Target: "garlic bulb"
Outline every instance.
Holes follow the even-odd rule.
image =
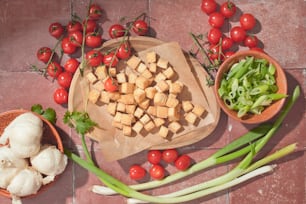
[[[39,153],[34,156],[30,158],[31,165],[41,173],[45,175],[51,176],[55,176],[61,173],[65,170],[67,163],[67,156],[61,152],[55,147],[57,146],[49,145],[44,145],[41,149]]]
[[[27,160],[22,158],[18,158],[11,149],[7,146],[3,146],[1,147],[0,148],[0,168],[11,168],[15,167],[21,169],[21,168],[25,168],[29,165],[28,164]]]
[[[7,187],[7,189],[12,195],[16,196],[21,197],[33,194],[36,194],[42,185],[42,179],[43,179],[41,174],[35,170],[31,168],[26,168],[21,170],[16,174]]]
[[[21,169],[17,168],[12,167],[14,168],[8,167],[10,168],[0,168],[0,188],[6,189],[10,182],[20,170]]]

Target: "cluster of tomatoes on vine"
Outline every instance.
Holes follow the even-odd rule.
[[[219,6],[215,0],[202,0],[201,6],[201,10],[208,15],[208,21],[211,28],[207,34],[207,39],[209,43],[208,51],[208,55],[211,61],[218,64],[235,53],[234,48],[235,43],[244,46],[248,47],[250,49],[262,52],[264,51],[258,47],[259,43],[259,39],[254,35],[247,33],[255,27],[256,23],[256,19],[252,14],[248,13],[243,13],[239,18],[240,25],[232,27],[230,26],[229,37],[222,33],[221,29],[225,22],[229,22],[229,19],[235,15],[237,10],[236,6],[233,2],[229,1],[225,2]]]
[[[184,154],[180,155],[178,151],[175,149],[167,149],[162,151],[160,150],[149,150],[147,154],[147,159],[148,161],[151,165],[149,170],[148,171],[149,174],[152,179],[159,180],[163,179],[166,175],[167,173],[165,167],[162,163],[173,164],[176,168],[177,170],[182,171],[187,170],[191,165],[192,161],[190,157],[186,154]],[[146,175],[147,174],[147,170],[139,164],[135,164],[130,167],[129,171],[129,175],[131,179],[135,180],[139,180],[143,179]]]
[[[83,47],[82,46],[86,47],[88,51],[84,55],[85,65],[94,68],[103,64],[109,67],[115,67],[120,59],[124,60],[129,58],[131,54],[131,47],[127,40],[122,40],[118,47],[106,53],[102,53],[100,49],[103,43],[101,28],[98,23],[98,21],[102,15],[102,8],[96,4],[90,4],[88,11],[87,18],[83,21],[77,18],[69,21],[68,25],[63,25],[58,22],[51,23],[49,26],[49,31],[50,35],[59,40],[58,41],[54,48],[42,47],[37,51],[37,58],[46,64],[46,68],[40,69],[35,66],[31,67],[40,72],[45,76],[49,76],[58,82],[60,87],[55,90],[53,96],[54,101],[58,104],[68,104],[68,93],[74,73],[75,73],[82,64],[77,58],[71,56]],[[139,19],[146,14],[142,14],[133,21],[125,26],[121,24],[113,24],[108,31],[110,38],[117,38],[129,35],[129,31],[131,30],[138,35],[146,35],[148,32],[148,25],[144,19]],[[61,54],[67,54],[70,58],[62,64],[55,56],[58,45],[61,52]],[[106,90],[113,91],[118,89],[112,81],[106,81],[104,85]],[[60,60],[63,57],[59,57]]]

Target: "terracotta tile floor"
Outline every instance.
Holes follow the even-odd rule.
[[[85,7],[88,2],[83,0],[55,0],[51,1],[31,0],[0,0],[0,112],[18,108],[28,109],[34,104],[39,103],[46,107],[54,107],[58,114],[58,118],[62,118],[67,108],[54,104],[52,97],[53,91],[58,85],[29,70],[31,64],[42,66],[36,59],[36,52],[39,47],[44,46],[52,47],[56,42],[48,33],[48,27],[50,23],[57,21],[66,24],[70,18],[70,12],[76,12],[80,17],[85,15]],[[294,142],[298,142],[301,150],[306,149],[305,125],[306,61],[306,0],[260,0],[256,1],[246,0],[233,0],[239,8],[235,17],[230,21],[231,25],[237,25],[239,15],[243,12],[250,12],[257,18],[257,25],[253,32],[261,41],[265,51],[278,60],[286,72],[289,84],[289,94],[297,84],[302,88],[302,93],[298,102],[285,120],[282,126],[265,150],[266,153]],[[145,11],[151,18],[150,23],[150,35],[164,41],[178,41],[182,48],[187,51],[191,48],[192,41],[188,34],[189,32],[205,34],[209,29],[208,18],[200,9],[201,0],[116,0],[108,1],[96,0],[104,9],[105,13],[100,24],[103,30],[103,39],[109,39],[107,30],[110,25],[119,21],[121,17],[126,16],[134,17]],[[250,181],[239,186],[208,197],[196,200],[188,203],[227,204],[305,204],[306,184],[306,157],[303,151],[300,151],[277,162],[278,168],[272,173]],[[57,182],[46,191],[34,197],[23,199],[24,204],[39,204],[43,203],[62,204],[125,203],[125,199],[119,196],[109,197],[96,195],[90,192],[90,187],[100,182],[96,177],[71,162],[65,172]],[[180,152],[188,152],[196,162],[205,157],[246,131],[251,127],[228,119],[222,112],[218,127],[209,137],[195,144],[180,148]],[[131,183],[127,176],[128,168],[132,163],[145,161],[143,152],[117,162],[105,162],[100,155],[99,148],[95,146],[95,152],[99,164],[108,172],[127,183]],[[229,170],[232,165],[225,165],[212,169],[185,180],[181,183],[176,183],[151,192],[155,194],[181,188],[188,185],[197,183],[204,179],[219,175]],[[79,146],[80,141],[78,136],[59,120],[57,124],[64,141],[65,146],[72,149]],[[0,197],[0,204],[7,204],[11,202],[8,198]],[[228,34],[228,28],[223,28],[224,33]],[[174,171],[173,167],[169,166],[169,172]],[[224,1],[218,0],[219,5]]]

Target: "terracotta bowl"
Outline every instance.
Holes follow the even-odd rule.
[[[58,149],[62,152],[64,152],[64,150],[61,138],[54,126],[47,120],[41,116],[37,115],[43,122],[43,134],[42,143],[45,144],[49,144],[56,145]],[[18,116],[29,111],[27,110],[17,109],[19,110],[13,110],[1,113],[0,114],[0,136],[1,136],[6,126],[13,120]],[[10,198],[12,198],[11,197],[10,193],[6,190],[0,188],[0,195]],[[37,192],[39,193],[45,190],[51,185],[55,182],[54,181],[50,183],[41,187],[41,189]],[[29,195],[31,196],[38,195],[36,194],[32,194],[34,195]]]
[[[218,93],[218,90],[220,86],[221,81],[225,73],[227,73],[233,64],[236,63],[242,59],[246,58],[248,56],[252,56],[259,59],[265,59],[274,65],[276,69],[275,75],[276,79],[276,84],[278,87],[277,93],[287,94],[287,83],[286,76],[282,68],[276,60],[264,53],[256,51],[252,51],[248,50],[249,51],[240,51],[230,57],[223,62],[219,68],[215,80],[215,84],[214,89],[216,96],[218,102],[223,111],[230,117],[240,122],[250,124],[255,124],[264,122],[270,119],[278,113],[281,109],[285,102],[285,98],[280,100],[274,101],[271,105],[267,106],[261,114],[248,114],[241,118],[237,117],[237,112],[228,108],[224,102],[220,97]]]

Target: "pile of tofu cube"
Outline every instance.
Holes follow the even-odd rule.
[[[191,100],[180,100],[179,96],[182,92],[184,88],[184,84],[179,81],[179,77],[170,63],[165,59],[153,51],[149,51],[145,56],[144,62],[137,55],[132,55],[126,62],[126,69],[117,73],[116,68],[109,68],[103,65],[99,66],[87,74],[86,76],[90,83],[90,90],[88,95],[88,99],[91,103],[107,105],[107,112],[113,116],[112,126],[121,130],[125,136],[134,136],[137,134],[145,135],[151,132],[155,132],[165,139],[185,129],[181,121],[184,120],[189,124],[195,125],[197,120],[200,120],[206,109],[199,104],[193,104]],[[104,89],[104,82],[109,77],[116,80],[119,86],[118,92],[109,92]],[[129,73],[125,70],[131,70]]]

